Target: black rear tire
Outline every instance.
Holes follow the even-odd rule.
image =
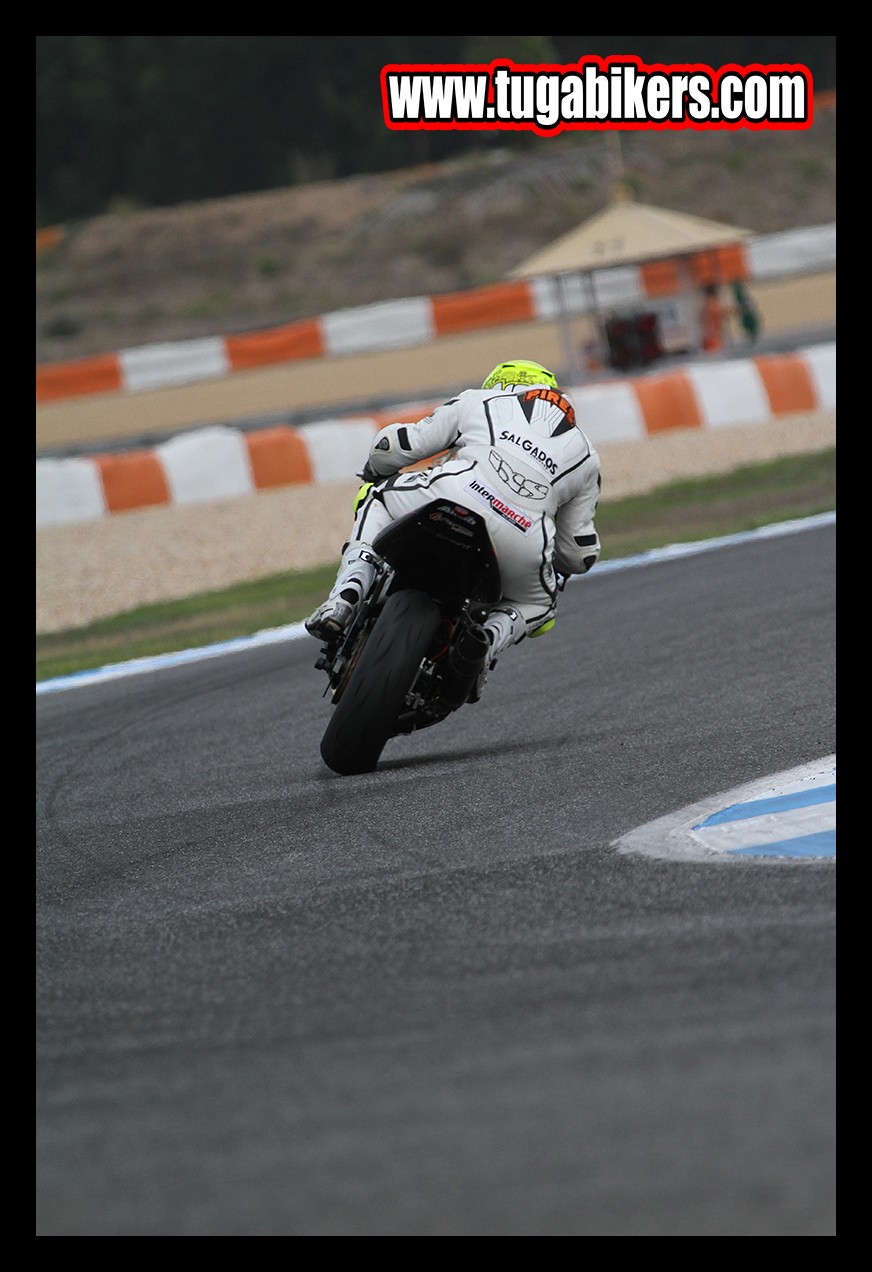
[[[339,701],[335,706],[321,742],[321,757],[330,769],[343,776],[374,771],[387,742],[394,734],[398,718],[422,660],[430,649],[441,623],[440,607],[424,593],[406,589],[388,598]]]

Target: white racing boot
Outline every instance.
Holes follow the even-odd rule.
[[[492,665],[502,651],[519,640],[526,632],[526,624],[518,611],[508,605],[491,611],[488,615],[484,625],[484,629],[491,643],[490,664]]]
[[[356,616],[362,600],[375,578],[379,558],[369,546],[364,544],[356,544],[345,552],[335,583],[326,600],[305,621],[306,630],[313,636],[324,641],[334,641],[347,631]]]
[[[472,703],[478,702],[482,695],[487,679],[489,671],[495,667],[498,655],[506,648],[520,640],[526,631],[526,624],[520,614],[512,607],[506,606],[492,611],[487,616],[483,629],[490,643],[490,650],[484,670],[480,673],[467,701]]]

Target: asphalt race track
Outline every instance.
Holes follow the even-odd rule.
[[[835,1236],[835,861],[679,861],[616,851],[620,835],[695,801],[836,752],[834,524],[575,581],[564,593],[557,629],[504,655],[482,701],[435,729],[390,743],[377,774],[340,779],[324,767],[317,748],[329,713],[314,640],[295,640],[37,697],[37,1235],[248,1236]]]

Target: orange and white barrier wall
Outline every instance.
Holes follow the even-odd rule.
[[[335,312],[264,331],[143,346],[79,360],[40,365],[36,370],[36,402],[42,404],[77,396],[108,393],[130,393],[218,378],[237,372],[290,361],[419,346],[444,336],[525,321],[554,321],[564,314],[580,315],[591,311],[591,292],[582,277],[568,276],[563,287],[552,278],[510,281],[457,293],[399,299]],[[691,262],[694,283],[711,279],[757,281],[808,274],[835,268],[835,227],[834,223],[752,238],[734,246],[707,253]],[[593,284],[600,306],[630,305],[679,294],[682,284],[675,261],[661,261],[593,272]]]
[[[43,458],[36,461],[36,528],[96,520],[132,509],[197,503],[242,496],[285,485],[330,483],[352,479],[362,466],[373,434],[388,422],[416,422],[439,403],[417,402],[372,415],[328,419],[298,427],[280,425],[247,431],[230,426],[211,426],[182,433],[149,450],[73,458]],[[740,424],[765,423],[781,416],[817,409],[836,409],[836,347],[834,341],[795,352],[689,365],[682,369],[566,389],[575,406],[579,424],[595,446],[641,439],[677,429],[718,429]]]

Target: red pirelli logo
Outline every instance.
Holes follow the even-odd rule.
[[[561,394],[555,390],[542,387],[527,390],[522,397],[525,402],[536,399],[542,399],[561,410],[573,426],[575,422],[575,411],[570,402]]]

